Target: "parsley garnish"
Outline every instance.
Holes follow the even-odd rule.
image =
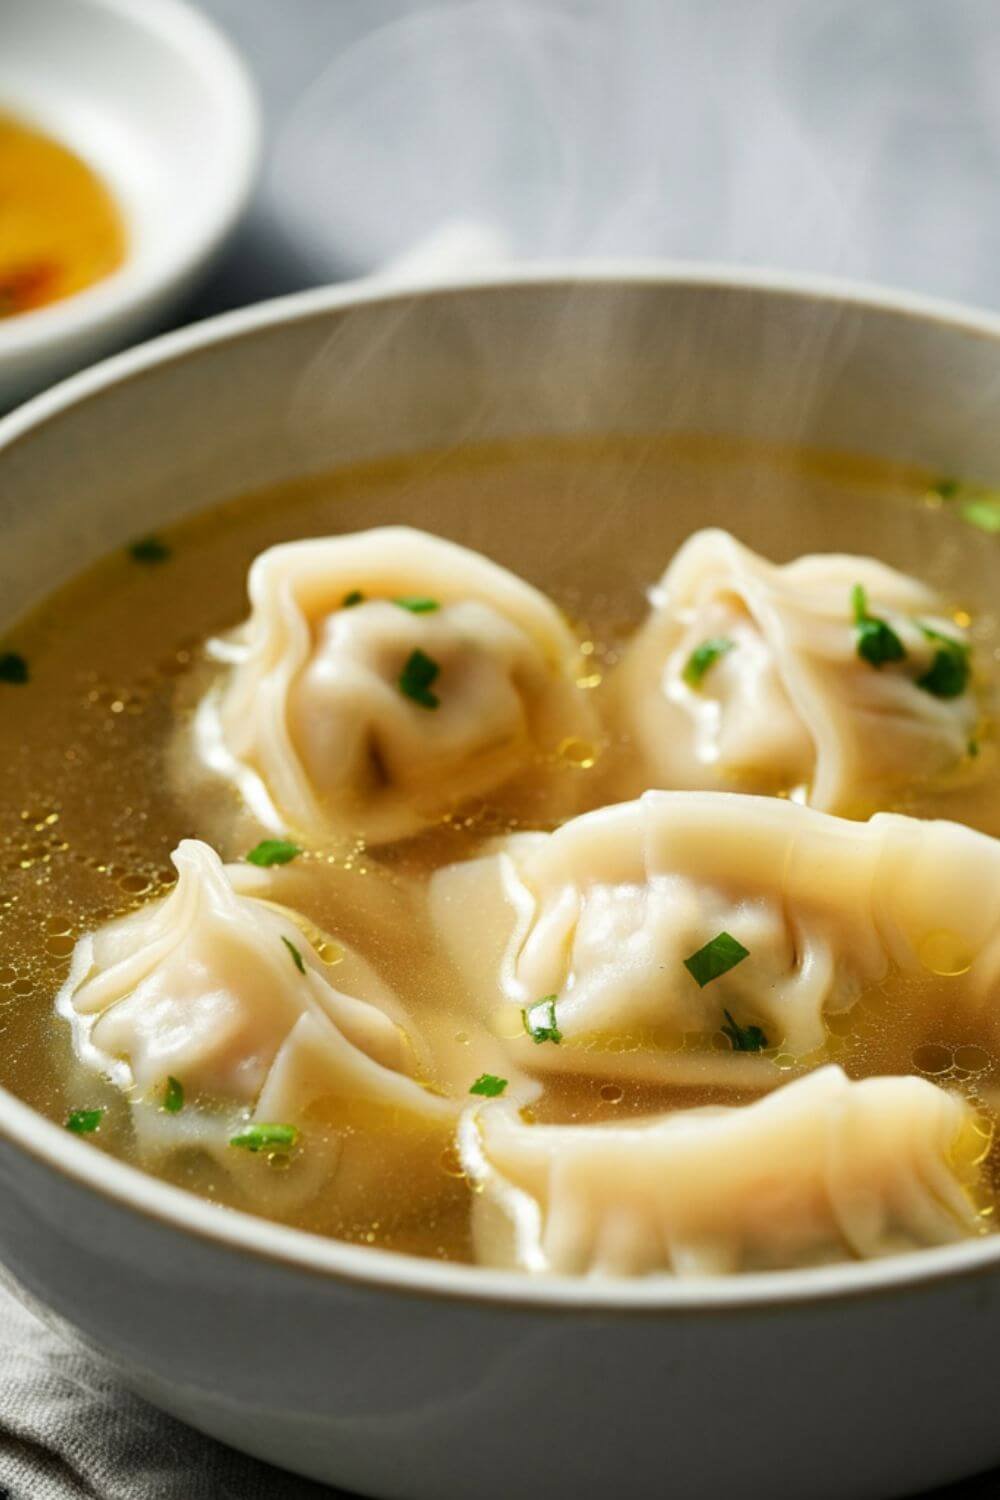
[[[267,867],[289,863],[302,852],[301,848],[291,841],[279,839],[265,839],[258,843],[246,856],[247,861],[259,867]]]
[[[735,642],[725,637],[714,637],[705,640],[692,651],[683,669],[682,675],[685,682],[693,688],[697,688],[705,674],[720,657],[734,648]]]
[[[407,660],[399,677],[398,685],[401,692],[419,705],[429,709],[437,709],[440,699],[429,689],[440,674],[440,668],[437,663],[418,648],[413,651]]]
[[[866,592],[861,584],[856,584],[852,590],[851,598],[855,624],[857,631],[857,655],[877,669],[887,662],[905,659],[906,651],[900,638],[887,622],[868,613]]]
[[[727,933],[723,931],[682,962],[701,989],[737,965],[749,956],[749,950]]]
[[[298,948],[286,937],[282,935],[281,939],[291,955],[295,965],[301,974],[306,975],[306,968],[301,954]]]
[[[26,659],[18,653],[12,652],[0,653],[0,681],[10,684],[22,685],[28,682],[30,673]]]
[[[980,752],[979,742],[975,738],[968,740],[967,749],[967,753],[970,758],[974,758],[978,756]]]
[[[78,1109],[71,1112],[65,1123],[65,1128],[76,1134],[88,1134],[97,1131],[100,1126],[104,1111],[103,1106],[92,1109]]]
[[[432,598],[421,596],[406,596],[395,598],[392,602],[404,609],[416,614],[428,613],[436,611],[440,608],[440,602]]]
[[[949,699],[960,696],[966,690],[970,673],[969,656],[970,648],[966,643],[936,631],[929,626],[921,626],[924,636],[937,645],[932,663],[928,671],[916,680],[916,685],[938,698]]]
[[[768,1045],[766,1035],[760,1027],[753,1025],[742,1027],[736,1022],[729,1010],[725,1009],[723,1013],[728,1024],[722,1026],[722,1032],[731,1039],[734,1052],[760,1052]]]
[[[183,1109],[185,1100],[183,1087],[179,1080],[172,1076],[168,1076],[163,1101],[163,1109],[167,1112],[173,1114],[179,1113]]]
[[[262,1123],[250,1125],[230,1139],[229,1144],[256,1153],[267,1150],[290,1150],[299,1141],[299,1131],[294,1125]]]
[[[347,593],[342,600],[342,608],[350,608],[359,605],[364,601],[364,594],[359,590],[355,589]]]
[[[562,1034],[558,1027],[556,1017],[556,995],[548,995],[521,1012],[524,1029],[536,1044],[548,1041],[558,1044],[562,1039]]]
[[[959,493],[961,489],[961,482],[953,477],[945,477],[936,481],[931,487],[931,492],[938,495],[941,499],[946,500],[954,499]]]
[[[994,497],[969,500],[961,506],[960,514],[963,520],[990,534],[1000,533],[1000,498]]]
[[[488,1097],[497,1097],[503,1093],[507,1086],[509,1080],[484,1072],[469,1089],[470,1094]]]
[[[129,555],[134,561],[147,565],[154,565],[162,563],[169,559],[172,554],[172,549],[158,537],[152,535],[134,542],[128,548]]]

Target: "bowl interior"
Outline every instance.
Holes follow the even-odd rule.
[[[986,316],[892,297],[861,296],[803,283],[609,268],[575,280],[558,270],[418,292],[364,287],[304,294],[173,335],[76,378],[0,423],[0,484],[9,544],[0,554],[0,629],[57,584],[115,545],[242,491],[376,456],[527,434],[708,432],[860,453],[988,480],[1000,473],[1000,437],[989,397],[1000,376],[1000,327]],[[205,1233],[346,1274],[512,1296],[513,1279],[454,1267],[427,1266],[335,1244],[219,1210],[147,1178],[130,1189],[137,1175],[36,1117],[0,1091],[0,1131],[78,1179]],[[852,1266],[743,1279],[707,1293],[663,1286],[600,1290],[604,1301],[639,1304],[786,1296],[797,1287],[837,1292],[965,1268],[1000,1257],[1000,1239],[905,1257],[890,1266]],[[549,1285],[516,1294],[593,1302],[595,1290]]]

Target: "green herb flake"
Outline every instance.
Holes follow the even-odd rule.
[[[682,675],[685,682],[692,688],[698,688],[704,676],[719,658],[734,648],[735,642],[725,637],[714,637],[705,640],[692,651],[683,669]]]
[[[65,1128],[75,1134],[82,1135],[96,1132],[100,1127],[104,1111],[103,1106],[92,1109],[78,1109],[71,1112],[65,1123]]]
[[[978,498],[969,500],[961,506],[960,513],[963,520],[983,531],[990,534],[1000,533],[1000,497],[995,498]]]
[[[492,1098],[502,1095],[508,1084],[508,1080],[488,1073],[483,1073],[473,1084],[469,1089],[470,1094]]]
[[[415,614],[421,614],[435,612],[441,607],[439,601],[432,598],[421,596],[403,596],[392,600],[397,606]]]
[[[287,864],[296,858],[303,850],[291,841],[279,839],[264,839],[245,855],[248,862],[259,867],[268,867]]]
[[[556,1012],[557,996],[553,994],[542,998],[529,1007],[522,1009],[522,1021],[526,1032],[537,1045],[549,1041],[557,1044],[562,1041],[562,1034],[557,1025]]]
[[[300,1134],[296,1126],[284,1124],[260,1123],[250,1125],[230,1139],[229,1145],[257,1153],[264,1151],[290,1151],[298,1142]]]
[[[855,584],[851,592],[851,603],[854,621],[857,632],[857,655],[878,669],[885,663],[903,660],[906,656],[906,651],[898,635],[886,622],[869,614],[866,592],[861,584]]]
[[[144,565],[158,565],[168,560],[172,554],[172,549],[158,537],[152,535],[133,542],[128,549],[129,556],[135,561]]]
[[[364,602],[365,597],[362,591],[356,589],[347,593],[342,600],[342,608],[352,608]]]
[[[935,644],[936,648],[931,666],[922,676],[916,679],[916,685],[934,696],[944,699],[951,699],[961,696],[967,688],[970,674],[970,647],[964,642],[943,634],[927,626],[920,626],[926,638]]]
[[[172,1076],[168,1076],[164,1093],[162,1109],[167,1113],[176,1114],[183,1110],[185,1099],[183,1087],[179,1080]]]
[[[288,938],[282,935],[281,940],[288,950],[296,967],[302,975],[306,975],[306,967],[300,951]]]
[[[978,741],[973,738],[968,741],[967,746],[967,755],[971,758],[977,758],[980,752],[980,746]]]
[[[960,481],[952,477],[944,477],[939,479],[930,486],[931,492],[944,500],[951,500],[957,497],[961,490],[962,486]]]
[[[727,1023],[722,1026],[722,1031],[731,1041],[734,1052],[760,1052],[768,1045],[766,1035],[760,1027],[753,1025],[742,1027],[737,1023],[727,1008],[723,1013]]]
[[[0,682],[15,685],[22,685],[28,682],[30,675],[27,660],[21,655],[14,652],[0,653]]]
[[[418,648],[413,651],[407,660],[399,677],[398,684],[400,691],[414,702],[427,709],[436,709],[439,705],[439,698],[430,689],[442,670],[437,663]]]
[[[749,957],[749,950],[727,933],[723,931],[682,962],[701,989]]]
[[[863,624],[868,617],[867,593],[862,584],[855,584],[851,591],[851,604],[854,621],[857,625]]]

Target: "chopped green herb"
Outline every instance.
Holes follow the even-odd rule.
[[[401,692],[419,705],[429,709],[437,709],[440,699],[429,689],[440,674],[440,668],[437,663],[418,648],[413,651],[407,660],[399,677],[398,685]]]
[[[131,544],[128,550],[129,554],[134,561],[147,565],[154,565],[162,563],[169,559],[172,554],[172,549],[158,537],[152,535],[145,538],[138,540]]]
[[[299,846],[288,840],[276,839],[264,839],[246,854],[247,861],[259,867],[288,864],[302,852]]]
[[[1000,497],[971,499],[961,506],[960,516],[968,523],[990,534],[1000,533]]]
[[[856,624],[863,624],[868,617],[867,608],[867,592],[861,584],[855,584],[851,591],[851,601],[853,617]]]
[[[252,1152],[289,1150],[295,1146],[299,1139],[299,1131],[294,1125],[262,1123],[250,1125],[230,1139],[229,1144]]]
[[[306,968],[301,954],[298,948],[286,937],[283,934],[281,939],[291,955],[295,965],[301,974],[306,975]]]
[[[728,1024],[722,1026],[722,1032],[730,1038],[734,1051],[745,1052],[758,1052],[767,1047],[767,1038],[761,1028],[755,1025],[741,1027],[734,1019],[729,1010],[725,1009],[723,1013]]]
[[[562,1034],[557,1025],[556,1012],[557,995],[550,995],[541,999],[529,1007],[522,1009],[522,1019],[525,1030],[536,1044],[550,1041],[557,1044],[562,1041]]]
[[[396,598],[393,601],[396,605],[413,613],[418,614],[434,612],[441,608],[438,600],[422,596],[405,596]]]
[[[183,1087],[179,1080],[172,1076],[168,1076],[163,1101],[163,1109],[167,1112],[173,1114],[181,1112],[184,1107],[185,1100]]]
[[[14,652],[0,653],[0,682],[11,684],[20,685],[27,683],[29,679],[29,670],[27,662],[23,656]]]
[[[364,602],[365,595],[361,591],[356,589],[347,593],[342,600],[342,608],[350,608],[356,606]]]
[[[862,585],[856,584],[850,593],[854,620],[857,631],[857,655],[878,669],[884,663],[905,659],[906,652],[902,642],[894,630],[884,621],[869,614],[866,592]]]
[[[509,1080],[484,1072],[474,1083],[469,1090],[470,1094],[488,1097],[497,1097],[503,1093],[507,1086]]]
[[[967,749],[967,753],[970,758],[974,758],[978,756],[980,752],[979,742],[975,738],[968,740]]]
[[[697,688],[705,674],[720,657],[734,648],[735,642],[725,637],[713,637],[704,641],[692,651],[682,673],[684,681],[693,688]]]
[[[99,1129],[104,1112],[103,1106],[92,1109],[80,1109],[72,1111],[65,1122],[66,1128],[73,1133],[80,1134],[87,1134],[95,1132]]]
[[[929,670],[916,680],[916,685],[935,696],[944,699],[959,697],[967,688],[970,673],[969,646],[964,642],[938,632],[927,626],[921,626],[924,636],[938,646]]]
[[[684,965],[701,988],[727,972],[749,956],[749,950],[727,933],[723,931],[683,961]]]
[[[938,495],[942,500],[950,500],[955,498],[961,490],[961,482],[953,477],[945,477],[936,481],[931,487],[931,492]]]

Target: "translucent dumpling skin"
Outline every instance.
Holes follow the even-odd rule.
[[[631,644],[617,675],[616,692],[620,721],[637,744],[646,786],[792,792],[818,809],[862,817],[884,804],[887,794],[969,764],[967,750],[978,719],[965,632],[946,616],[942,601],[925,585],[867,557],[808,555],[784,566],[773,565],[721,530],[705,530],[687,540],[652,593],[653,611]]]
[[[324,942],[325,959],[311,941],[308,924],[257,894],[240,894],[242,880],[257,888],[261,871],[225,866],[206,844],[186,839],[173,856],[180,878],[170,894],[80,940],[58,1007],[72,1023],[78,1058],[129,1092],[136,1132],[152,1153],[196,1144],[233,1162],[230,1137],[240,1123],[266,1122],[303,1127],[314,1102],[329,1099],[341,1107],[390,1110],[395,1118],[448,1122],[451,1107],[417,1082],[421,1059],[402,1008],[365,961],[345,946]],[[162,1108],[164,1088],[170,1078],[180,1081],[186,1105],[174,1114]]]
[[[826,1018],[851,1007],[864,989],[890,972],[941,977],[970,1016],[984,1012],[1000,974],[1000,843],[959,825],[881,813],[865,824],[833,817],[787,801],[725,793],[649,792],[640,799],[575,818],[553,834],[514,835],[478,859],[443,869],[431,881],[431,910],[473,999],[487,1016],[553,999],[559,1042],[509,1030],[511,1053],[528,1069],[766,1085],[769,1058],[714,1046],[727,1022],[760,1029],[760,1051],[814,1057],[827,1039]],[[710,979],[693,958],[724,933],[744,954]]]
[[[400,527],[281,545],[257,557],[249,576],[251,616],[235,639],[218,647],[231,666],[227,679],[202,704],[196,719],[197,743],[205,762],[235,780],[262,823],[319,837],[340,833],[377,843],[408,837],[474,797],[493,791],[525,772],[544,776],[565,741],[596,738],[597,725],[585,693],[575,684],[579,671],[577,643],[555,606],[536,590],[486,559],[437,537]]]
[[[690,1109],[619,1126],[530,1126],[503,1102],[469,1109],[460,1124],[461,1161],[477,1190],[473,1205],[474,1240],[481,1263],[535,1272],[585,1275],[716,1274],[766,1268],[789,1268],[847,1257],[865,1259],[913,1248],[949,1243],[982,1232],[982,1222],[969,1196],[985,1146],[964,1101],[919,1078],[893,1077],[850,1082],[838,1067],[826,1067],[747,1107]]]

